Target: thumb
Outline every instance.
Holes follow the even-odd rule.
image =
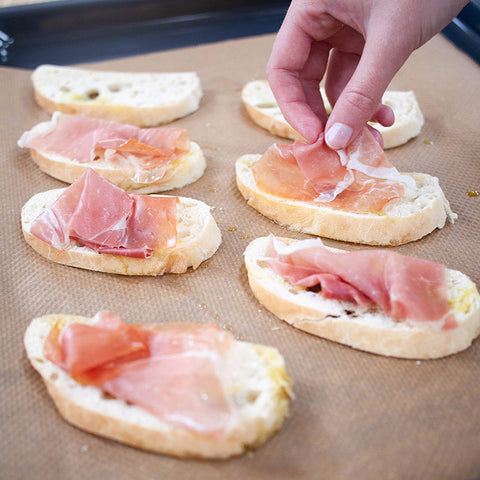
[[[340,149],[345,147],[355,138],[374,115],[380,105],[383,94],[396,73],[408,57],[400,45],[391,50],[387,47],[387,43],[383,39],[379,42],[373,38],[369,38],[366,43],[359,62],[352,76],[339,96],[336,102],[325,127],[325,141],[333,149]]]

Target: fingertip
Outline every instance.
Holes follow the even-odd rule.
[[[394,112],[392,108],[381,103],[373,115],[372,120],[380,124],[385,127],[392,126],[395,120],[395,116]]]
[[[306,127],[299,129],[298,131],[304,138],[308,143],[315,143],[321,135],[322,131],[320,128],[310,126],[306,126]]]
[[[291,122],[292,127],[309,143],[315,143],[318,139],[323,131],[323,125],[321,121],[318,117],[314,116],[305,116],[296,119],[295,123]]]

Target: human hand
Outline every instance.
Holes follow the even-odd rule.
[[[414,50],[422,45],[449,23],[469,1],[463,0],[293,0],[276,38],[267,67],[267,78],[281,110],[288,122],[310,142],[316,141],[321,133],[325,130],[325,140],[330,147],[336,149],[343,148],[354,139],[369,120],[373,120],[385,126],[393,125],[394,115],[390,108],[381,104],[382,96],[393,77]],[[333,109],[328,119],[318,84],[325,77],[325,92]]]

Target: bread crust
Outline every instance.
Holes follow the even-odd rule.
[[[236,163],[236,184],[248,204],[265,216],[291,230],[353,243],[391,246],[403,244],[420,239],[437,228],[442,228],[445,224],[447,217],[453,222],[456,215],[451,212],[448,202],[438,184],[438,179],[424,174],[411,174],[419,187],[429,193],[419,195],[414,201],[406,202],[402,199],[393,199],[381,213],[355,213],[337,210],[311,202],[300,201],[282,198],[264,192],[257,187],[252,171],[253,166],[262,156],[258,154],[249,154],[239,158]]]
[[[285,369],[284,359],[275,348],[243,342],[235,342],[236,348],[240,349],[239,358],[254,363],[250,368],[255,367],[261,372],[261,383],[256,386],[261,390],[256,400],[247,401],[242,412],[242,421],[225,436],[211,436],[168,424],[139,407],[128,404],[122,400],[109,398],[103,395],[97,387],[83,386],[74,381],[68,374],[44,357],[43,352],[43,344],[50,330],[57,321],[67,324],[73,322],[90,323],[90,318],[58,314],[60,315],[48,315],[34,319],[26,330],[24,341],[27,355],[32,365],[41,376],[59,412],[66,421],[88,432],[121,442],[134,447],[158,453],[180,457],[217,458],[225,458],[240,454],[265,442],[279,429],[288,414],[291,393],[291,381]],[[246,387],[246,399],[250,387]]]
[[[254,106],[251,103],[243,102],[250,117],[256,124],[265,129],[274,135],[293,140],[298,139],[303,140],[304,138],[292,127],[285,121],[281,121],[275,116],[271,115],[264,110]]]
[[[260,260],[264,256],[268,238],[264,237],[252,241],[245,251],[245,262],[250,286],[254,295],[263,306],[279,318],[299,329],[314,335],[361,350],[372,353],[400,358],[419,359],[430,359],[443,357],[465,350],[480,333],[480,297],[474,283],[459,271],[447,270],[447,283],[449,287],[449,300],[459,327],[449,330],[442,330],[428,322],[410,322],[394,321],[381,311],[366,312],[352,303],[323,299],[320,293],[309,292],[301,287],[294,287],[273,272],[268,265]],[[294,239],[280,238],[285,242],[292,243]]]
[[[184,197],[179,197],[180,202],[177,206],[177,243],[175,247],[154,251],[150,258],[136,258],[100,253],[83,246],[77,246],[73,244],[64,250],[58,249],[31,234],[30,229],[32,222],[44,207],[51,204],[61,194],[64,189],[57,189],[35,195],[25,204],[22,210],[22,233],[27,243],[41,255],[54,262],[95,271],[125,275],[161,275],[167,273],[184,273],[190,268],[196,269],[204,261],[212,256],[218,248],[221,242],[221,233],[210,211],[210,207],[202,202]]]

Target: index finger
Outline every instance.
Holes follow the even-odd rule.
[[[325,72],[328,56],[328,48],[322,53],[321,49],[312,47],[314,39],[301,28],[297,27],[295,23],[289,22],[288,13],[286,19],[276,38],[267,67],[266,74],[276,100],[286,120],[302,135],[309,141],[315,141],[323,130],[322,120],[318,117],[319,109],[318,93],[317,98],[312,93],[315,88],[319,91],[319,82]],[[312,50],[315,50],[315,60],[311,59]],[[313,68],[308,66],[313,62],[316,64]]]

